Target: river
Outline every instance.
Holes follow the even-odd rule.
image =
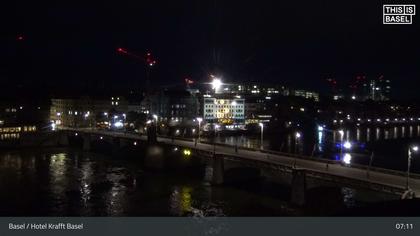
[[[193,171],[155,171],[145,170],[139,161],[121,157],[117,157],[87,152],[72,148],[43,148],[0,151],[0,216],[7,216],[289,216],[312,215],[330,215],[357,206],[365,204],[364,200],[356,199],[367,195],[354,190],[346,188],[332,188],[313,191],[310,195],[308,203],[305,207],[296,207],[288,203],[290,194],[289,186],[282,186],[262,180],[248,183],[233,185],[207,186],[203,184],[202,176]],[[381,200],[383,196],[375,196],[371,199]]]

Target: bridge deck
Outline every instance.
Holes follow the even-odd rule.
[[[314,160],[303,159],[276,154],[257,151],[239,149],[236,153],[235,148],[220,145],[216,145],[216,154],[229,156],[246,160],[263,162],[275,165],[279,165],[292,167],[295,163],[296,167],[305,169],[313,173],[317,173],[322,175],[347,179],[352,179],[356,181],[363,182],[370,184],[382,185],[401,190],[402,193],[406,187],[406,177],[404,176],[387,173],[371,170],[368,178],[366,169],[354,168],[336,163],[329,163],[327,169],[327,163]],[[209,152],[214,152],[214,145],[211,144],[199,143],[195,146],[194,142],[183,140],[158,137],[158,142]],[[69,130],[83,132],[88,132],[93,134],[141,140],[146,140],[146,136],[140,136],[136,134],[132,134],[119,132],[101,131],[95,130],[67,129]],[[409,186],[415,193],[418,198],[420,195],[420,179],[414,178],[410,178]]]

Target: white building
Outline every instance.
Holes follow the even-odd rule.
[[[315,92],[303,90],[295,90],[294,92],[294,96],[304,97],[304,98],[308,99],[312,99],[317,102],[319,101],[319,94]]]
[[[223,129],[239,129],[244,128],[245,112],[245,100],[240,98],[222,98],[208,97],[204,97],[203,108],[203,116],[206,123],[212,123],[220,125]]]

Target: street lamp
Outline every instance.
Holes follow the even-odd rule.
[[[318,131],[320,132],[324,131],[324,127],[320,125],[318,125]]]
[[[302,136],[300,132],[296,132],[295,137],[295,155],[297,152],[297,148],[299,140],[301,137]]]
[[[153,117],[155,121],[155,133],[157,137],[158,122],[158,116],[155,114],[153,114]]]
[[[344,132],[343,130],[339,130],[338,132],[340,135],[340,159],[342,156],[343,150],[343,146]]]
[[[214,124],[214,137],[213,141],[214,151],[213,149],[215,155],[216,152],[216,138],[217,130],[219,127],[219,125],[218,124]]]
[[[412,153],[412,152],[416,152],[420,149],[419,148],[418,146],[412,146],[408,148],[408,158],[407,171],[406,188],[407,189],[409,189],[409,178],[411,165]]]
[[[261,132],[260,133],[261,135],[260,140],[261,138],[260,145],[260,149],[263,150],[264,149],[263,146],[263,136],[264,124],[263,123],[259,123],[260,129],[261,127]]]
[[[372,165],[374,157],[374,152],[372,152],[370,156],[369,165],[368,164],[367,174],[367,178],[370,178],[370,169]]]
[[[201,135],[200,137],[201,129],[201,122],[204,120],[200,117],[197,117],[196,119],[198,122],[198,141],[201,142]]]

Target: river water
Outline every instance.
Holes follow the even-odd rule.
[[[357,196],[367,196],[354,190],[346,188],[339,188],[319,189],[308,195],[308,204],[303,208],[289,204],[290,191],[288,186],[281,186],[261,180],[235,185],[207,186],[203,184],[202,176],[192,171],[145,171],[140,162],[130,159],[99,154],[82,152],[78,149],[67,148],[61,149],[31,149],[0,151],[0,216],[200,216],[288,216],[311,215],[333,215],[346,209],[365,204],[363,200],[357,199]],[[384,199],[376,194],[374,198],[368,197],[367,201]]]

